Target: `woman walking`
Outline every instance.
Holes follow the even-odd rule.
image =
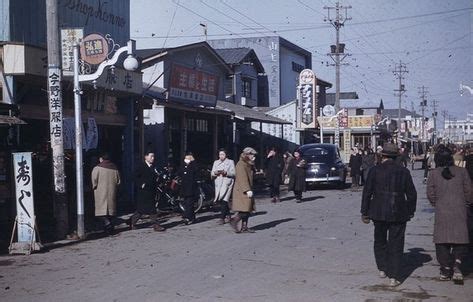
[[[368,149],[365,150],[362,159],[362,163],[361,167],[362,173],[362,182],[363,184],[366,182],[367,178],[368,172],[371,168],[375,166],[375,160],[376,162],[375,155],[372,150],[368,148]]]
[[[429,174],[427,182],[427,195],[430,202],[435,208],[434,241],[436,248],[436,253],[437,259],[440,265],[440,280],[446,280],[463,281],[463,276],[461,270],[462,260],[467,252],[469,240],[467,221],[467,204],[471,202],[471,181],[466,169],[454,165],[454,161],[451,150],[442,145],[440,145],[435,156],[436,169],[432,170]]]
[[[220,150],[218,155],[219,159],[214,162],[212,169],[211,174],[214,179],[215,185],[215,197],[214,202],[220,204],[221,208],[221,216],[218,222],[221,225],[229,222],[230,220],[229,200],[231,195],[234,182],[235,174],[235,168],[234,161],[227,158],[227,154],[225,150]]]
[[[255,156],[257,153],[253,148],[249,147],[244,149],[236,166],[235,183],[233,190],[232,201],[232,210],[238,213],[231,219],[230,223],[236,233],[252,233],[255,231],[248,228],[248,222],[251,212],[254,211],[254,201],[252,188],[253,184],[253,170],[255,162]],[[241,227],[237,226],[241,220]]]
[[[273,203],[280,202],[280,193],[281,175],[284,168],[284,162],[283,158],[279,153],[275,147],[272,147],[269,152],[266,159],[266,180],[270,188],[270,196]]]
[[[290,181],[288,190],[293,191],[296,199],[296,202],[299,203],[302,201],[302,193],[306,190],[305,173],[306,161],[301,157],[301,153],[298,151],[294,151],[294,158],[291,163],[289,169]]]

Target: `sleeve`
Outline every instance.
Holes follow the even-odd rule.
[[[434,206],[436,205],[437,196],[436,192],[436,188],[434,178],[432,175],[433,171],[428,175],[427,182],[426,191],[427,197],[431,205]]]
[[[245,169],[243,165],[237,165],[236,168],[236,174],[241,176],[242,177],[238,179],[238,185],[242,190],[245,193],[252,190],[249,177],[250,177]]]
[[[119,171],[117,169],[116,174],[117,185],[120,185],[121,184],[121,180]]]
[[[462,169],[463,171],[463,187],[465,198],[465,199],[469,205],[473,205],[473,196],[472,183],[467,170],[466,169]]]
[[[370,169],[368,173],[366,182],[363,188],[362,197],[361,210],[361,214],[364,216],[368,216],[370,205],[374,192],[374,191],[375,169]]]
[[[233,160],[229,160],[229,168],[227,172],[227,177],[232,178],[236,177],[235,176],[235,165]]]
[[[411,216],[415,214],[417,202],[417,192],[411,175],[409,171],[410,170],[405,169],[406,177],[406,196],[409,213]]]
[[[211,176],[214,177],[218,176],[217,175],[216,173],[217,171],[217,161],[214,161],[211,172]]]
[[[98,181],[99,175],[98,168],[96,167],[94,167],[91,174],[91,178],[92,186],[93,190],[96,190],[98,185]]]

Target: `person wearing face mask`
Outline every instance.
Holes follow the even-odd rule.
[[[194,157],[192,153],[188,152],[185,156],[183,165],[181,167],[178,172],[178,175],[181,179],[181,184],[180,195],[183,199],[184,212],[183,215],[184,223],[187,225],[194,223],[195,221],[194,204],[198,196],[197,191],[198,193],[197,186],[198,170],[196,166]]]
[[[230,223],[236,233],[252,233],[255,231],[248,228],[248,222],[251,212],[255,210],[254,203],[254,198],[252,189],[253,183],[253,170],[255,163],[255,156],[257,153],[252,147],[246,147],[240,156],[240,159],[236,166],[235,182],[233,190],[232,201],[232,210],[238,213],[231,219]],[[241,220],[241,226],[238,225]]]
[[[132,230],[136,228],[136,224],[143,215],[149,215],[149,216],[153,223],[153,230],[159,232],[165,231],[165,228],[160,225],[157,220],[158,217],[155,206],[156,185],[157,177],[158,177],[157,172],[154,166],[154,153],[151,151],[147,151],[144,156],[144,161],[140,166],[135,173],[135,183],[137,187],[137,208],[135,213],[130,217],[129,224]]]
[[[217,223],[222,224],[229,223],[230,219],[229,200],[231,195],[235,176],[235,165],[233,160],[227,158],[226,150],[219,150],[219,159],[214,162],[211,173],[212,178],[214,178],[215,186],[215,196],[214,203],[220,203],[221,209],[221,217]]]

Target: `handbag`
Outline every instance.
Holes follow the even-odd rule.
[[[288,185],[290,181],[290,179],[289,175],[285,175],[284,178],[283,183],[286,185]]]

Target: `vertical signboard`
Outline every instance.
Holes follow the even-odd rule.
[[[62,62],[62,66],[63,76],[73,76],[73,47],[75,43],[80,43],[83,38],[83,29],[79,28],[69,28],[67,29],[61,29],[61,44]]]
[[[36,242],[35,233],[36,228],[35,223],[35,218],[33,196],[33,176],[31,152],[24,152],[20,153],[13,153],[13,161],[16,205],[17,213],[17,217],[15,222],[17,231],[17,243],[10,245],[10,253],[13,249],[16,252],[28,254],[34,247],[34,243]]]
[[[315,75],[313,71],[309,69],[305,69],[300,73],[299,80],[299,86],[300,90],[299,97],[299,106],[301,111],[300,118],[300,128],[317,128],[317,118],[318,110],[316,94],[316,85],[317,83]]]
[[[343,130],[343,149],[344,159],[342,159],[346,162],[349,162],[351,151],[351,130],[347,129]]]

